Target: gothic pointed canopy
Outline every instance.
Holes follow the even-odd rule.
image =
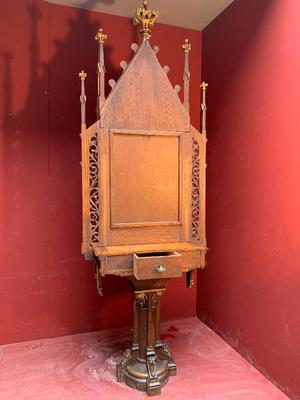
[[[190,131],[190,119],[175,90],[172,86],[165,72],[159,63],[155,53],[151,47],[148,40],[144,40],[137,51],[135,55],[116,85],[106,100],[100,115],[101,126],[107,128],[154,130],[179,131]]]

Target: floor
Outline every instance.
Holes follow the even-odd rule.
[[[131,389],[115,381],[115,364],[120,358],[123,350],[129,345],[131,333],[129,329],[117,330],[84,334],[8,345],[0,347],[0,399],[5,400],[92,400],[144,399],[148,397],[144,394]],[[180,400],[186,398],[190,400],[285,400],[289,399],[255,369],[242,358],[219,337],[197,319],[189,319],[164,323],[162,327],[163,339],[171,345],[178,370],[178,375],[170,378],[169,384],[164,387],[161,396],[162,400]]]

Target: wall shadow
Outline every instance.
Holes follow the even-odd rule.
[[[80,101],[80,81],[77,73],[83,69],[89,74],[86,82],[87,100],[87,120],[89,126],[96,121],[97,47],[94,37],[99,27],[113,22],[112,30],[117,29],[118,20],[109,16],[107,21],[102,21],[103,15],[85,10],[58,6],[37,0],[27,2],[20,11],[30,22],[29,35],[26,39],[30,65],[22,65],[17,49],[12,46],[10,50],[4,49],[0,51],[2,95],[3,101],[1,123],[3,150],[3,162],[2,169],[5,187],[3,191],[4,221],[1,286],[5,287],[4,296],[8,297],[3,303],[3,317],[8,322],[12,303],[17,308],[15,338],[9,332],[9,322],[2,341],[6,342],[38,337],[53,336],[130,325],[132,312],[130,287],[127,280],[109,276],[104,283],[105,298],[98,297],[93,272],[93,263],[84,261],[80,253],[81,241],[81,196]],[[28,83],[28,91],[25,103],[20,111],[14,112],[14,96],[18,96],[17,77],[12,67],[17,60],[20,64],[19,71],[26,67]],[[115,50],[108,39],[105,48],[106,83],[110,79],[118,79],[122,71],[116,60]],[[128,32],[120,38],[120,45],[128,47],[127,62],[133,57],[128,40],[133,34],[128,20]],[[41,58],[42,46],[48,46],[48,61]],[[22,334],[22,330],[28,323],[27,332]],[[85,5],[90,6],[95,2],[88,0]],[[107,96],[111,88],[107,83],[106,90]],[[19,0],[13,0],[16,7],[20,5]]]

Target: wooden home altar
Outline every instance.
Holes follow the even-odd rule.
[[[163,385],[168,381],[170,375],[176,375],[176,367],[169,346],[160,339],[160,301],[169,279],[179,277],[186,272],[188,288],[193,285],[193,271],[205,265],[206,242],[205,233],[205,167],[206,136],[205,121],[206,116],[205,93],[207,84],[202,83],[202,126],[200,134],[190,123],[189,108],[189,54],[192,45],[186,39],[182,45],[183,55],[184,103],[180,101],[178,94],[180,86],[172,86],[167,76],[168,67],[162,68],[157,59],[158,48],[150,45],[151,28],[158,16],[158,11],[149,10],[147,0],[135,11],[134,22],[141,25],[141,43],[131,45],[134,54],[130,63],[121,62],[123,73],[117,82],[109,80],[111,90],[109,96],[105,97],[105,41],[107,37],[100,28],[95,38],[99,46],[97,120],[92,126],[86,129],[85,112],[85,71],[79,74],[81,81],[81,109],[83,225],[83,236],[82,251],[86,259],[95,259],[98,291],[102,295],[102,277],[111,274],[129,279],[134,291],[134,330],[132,346],[125,351],[116,371],[117,380],[150,395],[159,394]]]

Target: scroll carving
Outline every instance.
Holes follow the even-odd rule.
[[[152,296],[152,308],[156,308],[160,295],[161,297],[164,291],[162,290],[158,290],[154,292]]]
[[[163,344],[163,351],[167,356],[171,358],[172,356],[170,348],[168,344],[164,343]]]
[[[156,362],[156,358],[153,356],[149,356],[147,360],[147,367],[149,375],[150,380],[152,379],[156,380],[157,378]]]
[[[192,238],[195,240],[199,240],[199,235],[200,213],[200,149],[198,141],[193,138],[192,145],[192,202],[191,206],[192,206],[191,228]]]
[[[90,210],[90,216],[91,238],[91,243],[99,243],[99,206],[98,171],[98,138],[96,132],[95,135],[91,137],[89,147],[89,174],[90,194],[89,198]]]
[[[147,308],[148,306],[148,297],[147,293],[143,292],[138,292],[140,293],[136,293],[136,303],[137,307],[142,308]]]

